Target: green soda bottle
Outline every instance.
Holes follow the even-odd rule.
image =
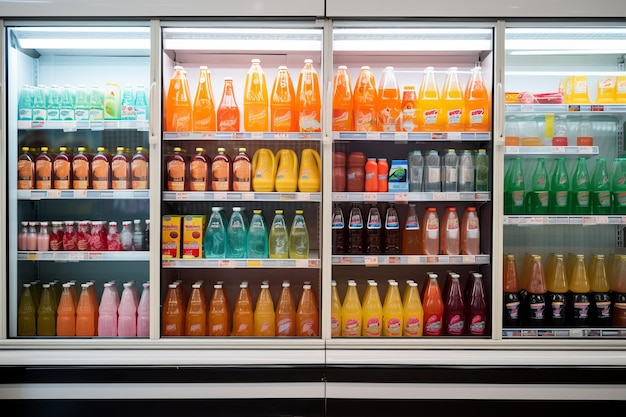
[[[38,309],[37,330],[37,336],[56,336],[56,310],[54,296],[50,286],[50,284],[44,284]]]
[[[292,258],[307,259],[309,256],[309,237],[305,220],[303,210],[296,210],[289,236],[289,257]]]
[[[549,180],[544,158],[538,158],[536,166],[532,178],[531,191],[527,196],[526,212],[530,214],[548,214],[549,204],[549,194],[550,188]]]
[[[592,214],[611,214],[611,186],[608,175],[606,163],[606,158],[600,158],[596,160],[591,182],[591,191],[590,195]]]
[[[475,167],[476,171],[475,178],[475,185],[476,191],[489,191],[489,157],[487,154],[485,149],[479,149],[475,159]]]
[[[275,215],[269,233],[269,258],[281,259],[285,259],[289,258],[289,236],[286,225],[283,210],[275,210]]]
[[[591,214],[590,197],[590,177],[587,168],[586,158],[578,158],[577,166],[571,181],[571,214]]]
[[[36,327],[36,310],[32,292],[30,288],[32,284],[23,284],[23,291],[20,300],[18,310],[18,336],[36,336],[37,332]]]
[[[570,182],[565,163],[565,158],[558,158],[551,179],[550,190],[549,197],[550,195],[549,210],[551,214],[570,214],[570,197],[569,193],[570,187]]]
[[[525,189],[524,176],[521,163],[521,158],[515,158],[510,161],[505,177],[504,192],[504,214],[525,214]]]
[[[615,158],[613,165],[613,172],[611,178],[611,190],[613,205],[613,214],[626,214],[626,158]]]

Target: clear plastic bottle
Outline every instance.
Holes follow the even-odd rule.
[[[90,98],[89,93],[85,86],[80,83],[77,87],[76,92],[74,116],[75,120],[80,121],[89,120],[89,108]]]
[[[475,159],[475,187],[476,191],[489,191],[489,157],[485,149],[479,149]]]
[[[278,301],[276,305],[276,315],[275,319],[276,323],[276,330],[275,332],[277,336],[296,336],[296,307],[291,290],[289,281],[283,281],[281,290]]]
[[[303,210],[297,209],[295,213],[289,236],[289,258],[296,259],[308,259],[309,255],[309,237]]]
[[[65,84],[63,88],[61,93],[60,106],[60,114],[59,116],[60,120],[75,120],[75,109],[74,94],[72,89],[69,84]]]
[[[111,221],[109,223],[109,227],[107,235],[107,251],[118,251],[122,250],[121,238],[118,231],[117,222]]]
[[[133,219],[133,231],[132,235],[133,249],[135,251],[144,251],[143,244],[143,232],[141,228],[141,219]]]
[[[289,234],[287,230],[283,210],[277,209],[279,210],[275,210],[275,214],[269,233],[269,258],[282,259],[287,259],[289,256]]]
[[[447,192],[456,192],[458,189],[458,156],[454,149],[447,149],[443,157],[442,172],[443,177],[442,180],[442,191]]]
[[[253,210],[253,214],[248,231],[247,240],[247,248],[248,258],[268,258],[269,254],[268,241],[268,233],[264,217],[260,209]]]
[[[317,299],[310,284],[305,283],[303,286],[303,290],[298,305],[296,313],[296,335],[308,337],[319,336],[319,315]]]
[[[60,86],[52,84],[50,88],[48,93],[47,102],[47,120],[60,120],[61,100],[61,91]]]
[[[40,224],[40,229],[39,233],[37,237],[37,251],[46,251],[50,250],[50,237],[48,231],[48,222],[42,221]]]
[[[458,192],[474,192],[476,187],[475,182],[475,172],[474,156],[470,150],[464,150],[459,158],[458,169]]]
[[[133,249],[133,233],[131,230],[131,221],[122,221],[122,230],[120,233],[121,248],[125,251],[129,251]]]
[[[226,246],[226,258],[245,258],[248,256],[247,251],[248,246],[247,241],[247,237],[248,231],[242,213],[241,207],[234,207],[227,227],[226,234],[227,245]]]
[[[42,85],[38,85],[37,87],[34,87],[33,100],[32,116],[32,120],[46,120],[47,116],[46,87]]]
[[[148,337],[150,333],[150,284],[147,282],[142,284],[143,288],[137,309],[137,336],[142,337]]]
[[[456,255],[460,254],[460,229],[459,218],[455,207],[451,206],[446,207],[444,215],[441,222],[440,251],[441,254],[450,255]]]
[[[408,153],[408,160],[409,192],[421,192],[423,188],[424,170],[424,158],[420,150],[415,150]]]
[[[223,207],[212,207],[212,213],[207,224],[203,245],[205,258],[224,258],[226,255],[226,228],[227,223]]]
[[[18,108],[18,120],[33,120],[33,87],[28,85],[24,85],[20,91],[19,97]]]
[[[91,89],[89,96],[90,97],[89,108],[89,120],[94,121],[98,121],[103,120],[104,116],[104,97],[103,92],[98,85],[94,84]]]
[[[126,84],[123,90],[121,105],[121,120],[136,120],[137,118],[135,108],[135,102],[136,100],[134,91],[132,85]]]
[[[136,120],[141,121],[145,121],[149,119],[148,101],[144,85],[137,85],[136,89],[135,100],[135,104],[134,104],[136,116]]]
[[[123,289],[118,309],[118,336],[131,337],[137,336],[137,302],[133,293],[133,285],[130,281],[123,284]]]
[[[441,192],[441,166],[440,157],[437,150],[429,150],[427,154],[424,159],[424,188],[423,186],[425,192]]]

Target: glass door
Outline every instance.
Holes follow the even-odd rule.
[[[579,27],[564,25],[557,27],[512,26],[506,29],[505,84],[506,113],[504,157],[504,252],[504,338],[543,336],[574,338],[610,338],[622,335],[624,277],[622,271],[624,249],[623,225],[626,220],[623,201],[624,163],[623,131],[626,106],[626,74],[624,70],[624,28],[607,25],[592,27]]]
[[[149,217],[148,138],[148,92],[150,37],[148,24],[104,25],[96,23],[28,26],[6,21],[8,95],[8,204],[6,212],[8,250],[8,298],[9,338],[38,337],[148,336],[147,329],[137,334],[137,311],[142,293],[147,294],[149,277],[149,257],[145,232]]]

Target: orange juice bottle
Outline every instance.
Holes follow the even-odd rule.
[[[274,305],[268,284],[261,284],[261,291],[257,299],[256,306],[254,313],[254,336],[275,336],[276,324]]]
[[[240,290],[233,310],[232,329],[232,336],[253,336],[255,328],[254,327],[254,313],[250,294],[247,281],[240,284]]]
[[[277,336],[296,336],[296,309],[289,281],[282,282],[281,292],[276,307],[276,330],[275,332]]]
[[[341,336],[341,313],[342,307],[337,288],[337,284],[335,280],[331,280],[331,337],[337,337]]]
[[[20,297],[20,300],[18,308],[18,336],[36,336],[37,332],[36,309],[33,292],[31,290],[31,284],[27,283],[23,285],[23,291]]]
[[[205,148],[200,147],[195,148],[196,154],[191,157],[189,163],[189,191],[208,191],[210,182],[209,174],[210,158],[205,152]]]
[[[428,280],[424,292],[423,300],[424,320],[424,324],[423,335],[428,336],[440,336],[443,332],[443,323],[444,305],[441,295],[441,291],[437,281],[438,275],[434,273],[428,273]]]
[[[268,130],[268,109],[269,101],[265,74],[261,68],[259,59],[251,59],[252,64],[245,78],[243,111],[244,115],[243,120],[244,126],[244,130],[250,132],[262,132]]]
[[[588,92],[588,88],[587,77],[583,75],[575,75],[571,77],[571,94],[569,95],[569,99],[568,104],[586,104],[590,103]]]
[[[342,305],[341,316],[341,335],[345,337],[357,337],[361,335],[362,319],[362,309],[357,290],[357,285],[355,281],[351,280],[348,283],[348,288]]]
[[[383,335],[397,337],[402,336],[403,328],[403,308],[401,296],[399,290],[397,281],[390,281],[387,290],[383,306]]]
[[[54,159],[53,166],[53,185],[54,189],[59,189],[66,190],[71,188],[72,181],[71,180],[71,156],[68,152],[68,148],[63,146],[59,148],[59,152]]]
[[[102,190],[110,189],[110,176],[111,178],[110,162],[109,158],[104,147],[98,147],[97,150],[98,153],[94,156],[91,162],[91,189]]]
[[[278,66],[278,72],[273,83],[270,99],[270,117],[271,131],[276,132],[293,132],[299,130],[295,104],[295,91],[291,77],[286,66]]]
[[[319,336],[319,316],[317,300],[310,284],[304,284],[302,292],[296,313],[296,336]]]
[[[418,130],[418,125],[419,121],[417,111],[418,104],[417,100],[417,96],[414,85],[408,85],[403,87],[402,102],[402,130],[408,132],[413,132]]]
[[[90,157],[86,154],[87,148],[85,147],[78,147],[78,153],[73,155],[71,164],[72,168],[72,189],[80,189],[84,190],[90,188]]]
[[[457,67],[449,67],[442,92],[442,111],[444,130],[457,132],[464,130],[465,124],[464,110],[465,106],[464,99],[464,93],[461,87],[458,76],[458,71]]]
[[[190,336],[206,336],[207,315],[206,306],[204,299],[202,285],[201,283],[195,283],[192,285],[192,289],[187,306],[185,321],[185,335]]]
[[[333,97],[332,112],[333,110],[332,127],[333,131],[354,131],[354,101],[349,73],[346,66],[339,66],[333,81]]]
[[[305,59],[305,64],[299,76],[296,94],[296,108],[298,115],[298,120],[300,132],[321,132],[321,101],[318,75],[313,66],[311,59]]]
[[[216,191],[231,191],[231,181],[232,183],[231,173],[232,159],[225,152],[225,148],[221,147],[217,149],[218,153],[213,159],[212,168],[212,181],[211,190]]]
[[[241,146],[238,153],[233,160],[233,170],[232,181],[233,191],[251,191],[252,164],[250,156],[246,153],[247,149]]]
[[[148,189],[149,183],[149,158],[143,147],[135,147],[136,152],[131,159],[131,189]]]
[[[437,132],[443,129],[442,105],[440,95],[435,76],[433,67],[427,67],[424,71],[418,97],[418,107],[417,111],[418,117],[418,131],[429,132]]]
[[[372,337],[381,336],[382,334],[383,318],[383,309],[376,281],[368,281],[368,287],[363,297],[362,310],[362,336]]]
[[[377,123],[379,130],[386,131],[401,131],[401,117],[402,105],[400,91],[396,79],[393,66],[387,66],[384,70],[380,80],[378,90],[377,113]]]
[[[615,102],[615,81],[613,77],[608,76],[599,80],[597,86],[597,93],[595,102],[599,104],[610,104]]]
[[[162,336],[180,336],[184,335],[185,327],[185,309],[180,294],[179,284],[173,283],[168,285],[168,289],[162,312]]]
[[[50,284],[42,284],[42,291],[37,312],[37,336],[55,336],[56,332],[56,309]]]
[[[86,283],[81,284],[81,292],[76,310],[76,336],[95,336],[95,321],[96,323],[95,313],[96,309],[93,303],[93,298],[90,292],[90,284]]]
[[[35,181],[35,164],[33,156],[30,152],[30,147],[21,147],[22,153],[18,158],[18,180],[17,189],[34,189]]]
[[[378,99],[375,78],[369,66],[362,66],[356,80],[353,94],[354,98],[354,122],[356,131],[377,131],[377,122],[376,111]]]
[[[56,332],[58,336],[75,336],[76,334],[75,328],[76,324],[76,307],[75,307],[72,294],[70,290],[71,284],[69,283],[64,283],[59,304],[57,308],[57,315]]]
[[[167,178],[166,186],[168,191],[184,191],[185,189],[187,172],[185,158],[182,154],[182,148],[178,147],[173,148],[174,153],[168,159],[166,166],[166,180]]]
[[[424,254],[429,255],[437,255],[439,251],[440,226],[436,208],[432,207],[427,207],[422,224],[423,229],[421,237],[421,249]]]
[[[215,105],[210,77],[211,73],[206,66],[200,66],[200,72],[193,105],[193,119],[192,130],[195,132],[200,132],[215,131],[217,126]]]
[[[488,91],[482,77],[481,67],[478,65],[471,70],[470,78],[466,86],[464,97],[465,101],[465,113],[466,111],[465,126],[466,130],[476,132],[483,132],[490,131],[490,125],[491,103]]]
[[[210,336],[228,336],[230,333],[230,312],[225,292],[224,292],[222,284],[214,284],[214,291],[209,304],[209,308],[207,316],[207,334]]]
[[[616,103],[622,104],[626,103],[626,74],[624,75],[617,75],[615,80],[615,84],[614,101]]]
[[[240,112],[235,99],[233,84],[233,77],[225,77],[223,91],[220,103],[217,112],[217,130],[220,131],[236,132],[240,130]]]
[[[130,189],[130,160],[126,154],[124,147],[119,146],[116,148],[117,154],[111,159],[111,183],[112,189]]]
[[[408,282],[408,289],[406,298],[403,304],[403,336],[414,337],[418,337],[423,335],[423,326],[424,312],[419,292],[417,283],[413,282]]]
[[[165,131],[176,132],[186,132],[191,131],[192,125],[192,104],[186,75],[182,66],[174,66],[174,74],[170,81],[165,104]]]
[[[35,158],[35,189],[52,189],[52,174],[53,176],[52,163],[53,159],[50,153],[48,147],[41,147],[41,151],[39,155]]]

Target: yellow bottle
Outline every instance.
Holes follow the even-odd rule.
[[[357,337],[361,335],[362,313],[362,309],[357,290],[357,285],[355,281],[351,280],[348,283],[348,287],[342,307],[341,318],[342,327],[341,325],[342,336],[349,337]]]
[[[605,264],[604,260],[605,258],[603,254],[594,254],[588,268],[588,275],[590,283],[590,288],[592,292],[597,293],[604,293],[610,291],[609,285],[607,279]]]
[[[318,152],[313,149],[302,149],[298,180],[298,191],[303,192],[320,192],[321,163],[321,158]]]
[[[403,307],[397,281],[389,281],[389,285],[386,294],[383,306],[383,336],[389,336],[398,337],[402,335],[403,325]]]
[[[410,282],[405,292],[406,296],[403,305],[403,321],[404,325],[403,330],[403,336],[414,337],[418,337],[423,335],[423,319],[424,313],[418,289],[418,285],[414,282]]]
[[[53,299],[53,295],[50,284],[43,284],[43,288],[40,302],[38,307],[37,322],[37,336],[56,336],[56,307]]]
[[[256,192],[274,192],[274,187],[276,172],[276,163],[274,153],[269,149],[261,148],[254,153],[252,161],[252,189]]]
[[[363,323],[362,328],[362,336],[374,337],[379,336],[382,334],[383,309],[378,290],[376,281],[369,281],[367,289],[363,299],[362,312]]]
[[[615,82],[614,78],[608,76],[598,81],[597,90],[596,103],[601,104],[611,104],[615,102]]]
[[[549,292],[562,294],[563,293],[567,293],[568,289],[568,286],[563,259],[563,255],[559,254],[551,254],[555,256],[554,257],[553,264],[550,269],[546,268],[546,287]],[[547,266],[550,267],[550,264]]]
[[[584,262],[584,255],[578,254],[576,256],[576,260],[572,272],[569,285],[570,289],[573,293],[585,294],[590,292],[590,284],[588,279]]]
[[[589,104],[590,102],[588,91],[587,77],[583,75],[575,75],[571,77],[571,94],[569,104]]]
[[[298,178],[298,158],[296,153],[291,149],[281,149],[276,154],[276,169],[275,188],[277,192],[294,192],[297,190]]]
[[[37,332],[36,313],[36,309],[31,290],[31,284],[23,284],[23,291],[20,300],[18,310],[18,336],[36,336]]]
[[[275,336],[275,314],[274,305],[268,284],[261,284],[261,291],[258,297],[254,314],[254,336]]]
[[[414,282],[413,280],[406,280],[406,284],[405,289],[403,293],[402,300],[403,306],[406,306],[407,301],[410,291],[411,287],[411,283],[415,283]]]
[[[622,104],[626,103],[626,75],[617,75],[616,78],[615,83],[614,102],[617,103]]]
[[[331,285],[331,337],[337,337],[341,336],[341,326],[342,308],[340,299],[338,293],[336,280],[332,280]]]

